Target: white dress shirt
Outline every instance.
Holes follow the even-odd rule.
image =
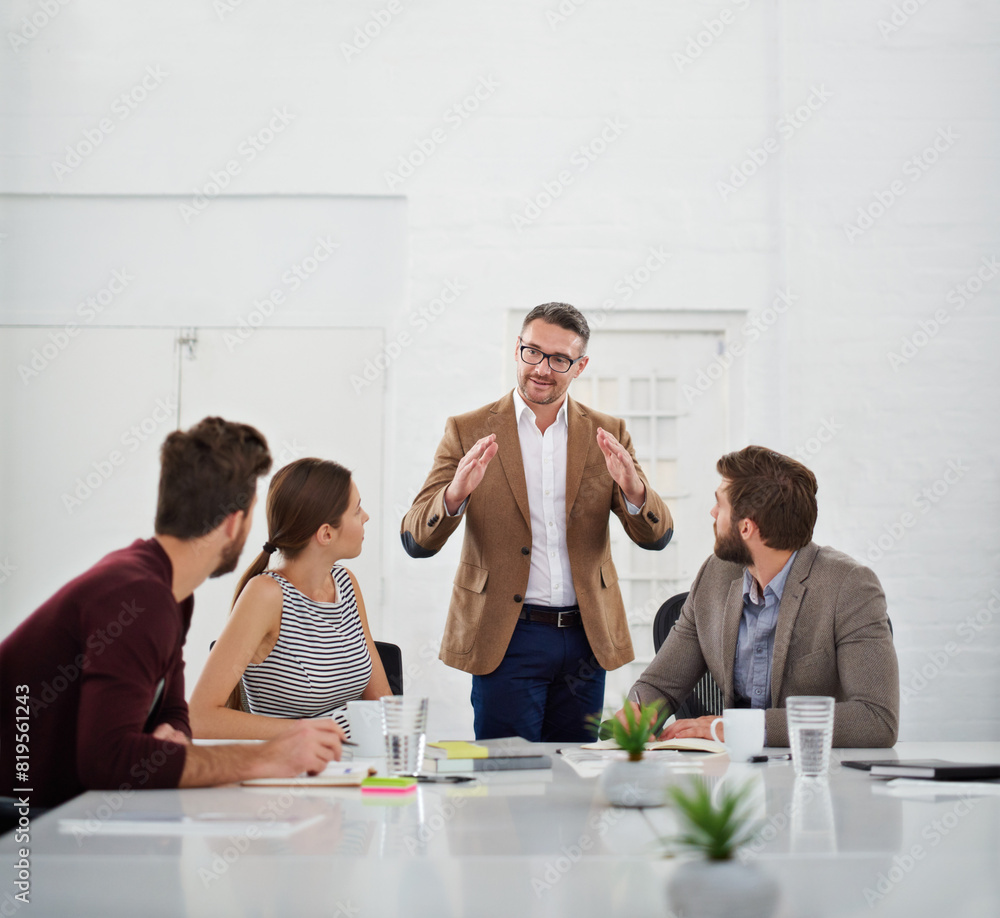
[[[566,543],[566,482],[568,419],[565,398],[554,423],[542,434],[537,426],[534,413],[515,388],[513,394],[530,514],[532,541],[529,576],[524,602],[545,606],[569,606],[577,603]]]

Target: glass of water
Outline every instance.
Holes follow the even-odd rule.
[[[835,698],[827,696],[789,696],[786,701],[786,717],[794,770],[797,775],[805,777],[824,777],[828,774],[833,730]]]
[[[382,725],[385,741],[388,775],[410,775],[418,773],[421,769],[425,748],[428,699],[410,696],[394,695],[381,698]]]

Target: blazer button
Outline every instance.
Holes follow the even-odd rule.
[[[515,594],[513,598],[516,603],[521,603],[523,599],[522,595],[520,594]]]
[[[658,516],[651,511],[647,511],[647,518],[654,524],[658,524],[659,520]]]
[[[521,554],[526,556],[531,554],[530,553],[530,549],[527,547],[522,547],[521,550]]]
[[[435,525],[439,520],[439,516],[435,514],[428,520],[428,525],[431,526]]]

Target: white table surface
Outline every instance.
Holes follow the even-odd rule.
[[[31,904],[19,907],[10,898],[17,847],[10,833],[0,843],[0,914],[7,916],[186,915],[194,916],[323,915],[329,918],[574,915],[669,916],[664,885],[681,860],[663,855],[658,839],[676,828],[671,809],[627,810],[605,807],[595,779],[581,779],[557,755],[551,772],[489,774],[477,785],[421,785],[413,798],[393,804],[363,798],[357,788],[308,789],[250,788],[136,792],[123,798],[110,792],[89,792],[31,823]],[[705,761],[711,782],[750,780],[763,828],[749,855],[778,879],[782,890],[781,916],[941,916],[996,918],[1000,915],[1000,796],[895,796],[866,773],[834,766],[827,784],[797,784],[789,762],[731,766],[724,756]],[[287,838],[112,836],[79,837],[58,832],[60,817],[101,816],[102,807],[130,811],[198,812],[223,811],[324,814],[321,822]],[[1000,743],[901,743],[893,750],[834,750],[835,759],[938,757],[962,761],[1000,761]]]

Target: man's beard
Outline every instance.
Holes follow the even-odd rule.
[[[715,555],[721,560],[749,566],[753,560],[749,551],[739,534],[739,530],[735,525],[731,525],[728,531],[720,535],[715,525],[716,537],[714,549]]]
[[[237,565],[244,546],[248,533],[244,532],[241,536],[236,539],[223,549],[222,556],[216,569],[210,574],[210,578],[216,578],[234,571]]]

